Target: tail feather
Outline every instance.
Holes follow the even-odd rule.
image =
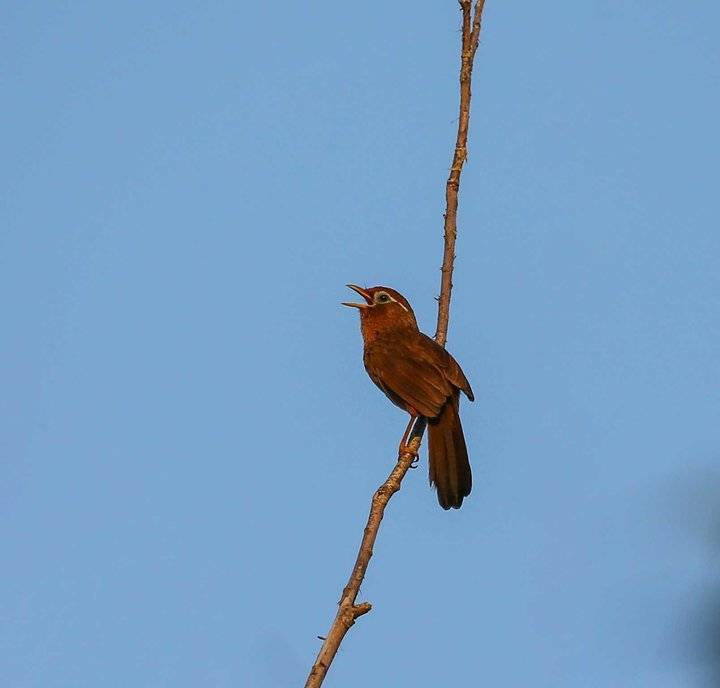
[[[462,505],[463,499],[471,493],[472,479],[467,450],[459,415],[459,394],[457,391],[447,402],[438,416],[428,421],[429,456],[429,481],[436,486],[439,504],[443,509],[458,508]]]

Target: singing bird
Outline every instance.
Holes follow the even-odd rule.
[[[472,389],[460,366],[446,350],[431,338],[419,331],[415,315],[408,301],[394,289],[380,286],[365,289],[353,284],[346,285],[365,299],[363,303],[342,303],[359,310],[362,336],[364,341],[364,366],[370,378],[394,404],[409,413],[411,418],[401,444],[402,449],[415,419],[420,416],[427,417],[429,444],[429,477],[431,485],[435,485],[440,506],[444,509],[459,508],[471,491],[472,479],[467,450],[459,415],[459,392],[463,391],[470,401],[474,400]]]

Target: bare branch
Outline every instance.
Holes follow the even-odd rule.
[[[458,126],[454,155],[446,186],[446,209],[444,217],[444,249],[441,273],[441,287],[438,308],[438,317],[435,338],[438,343],[444,346],[446,341],[449,322],[450,305],[457,233],[457,220],[458,198],[462,169],[467,156],[467,144],[470,112],[472,72],[475,54],[478,48],[484,0],[476,0],[474,14],[471,19],[471,0],[459,0],[463,16],[460,76],[460,100]]]
[[[318,688],[322,683],[344,637],[357,618],[369,612],[372,606],[366,602],[357,604],[356,600],[373,552],[373,548],[386,507],[392,495],[399,491],[402,481],[419,450],[426,425],[425,418],[419,418],[412,431],[408,451],[401,452],[395,466],[386,480],[373,495],[368,519],[355,563],[340,600],[337,614],[312,667],[304,688]],[[446,187],[446,207],[444,227],[444,248],[437,328],[435,340],[444,347],[447,338],[457,227],[458,195],[462,168],[467,156],[467,144],[471,95],[471,80],[474,57],[478,46],[484,0],[476,0],[473,16],[471,0],[459,0],[463,16],[462,31],[460,81],[460,110],[457,136],[453,161]]]
[[[321,685],[329,667],[346,633],[358,617],[370,611],[371,606],[368,602],[356,604],[356,599],[372,555],[375,541],[388,502],[392,495],[400,489],[401,482],[413,461],[419,448],[425,427],[425,419],[420,419],[413,430],[408,451],[401,454],[395,466],[386,480],[377,490],[373,496],[368,519],[353,570],[339,602],[339,608],[330,630],[319,652],[306,683],[306,688],[315,688]]]

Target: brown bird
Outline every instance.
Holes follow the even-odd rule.
[[[428,419],[429,451],[429,480],[436,486],[439,503],[443,509],[458,508],[471,491],[472,479],[467,450],[459,415],[459,392],[463,391],[470,401],[474,400],[472,389],[460,366],[448,352],[431,338],[420,332],[411,306],[403,296],[391,288],[380,286],[365,289],[351,284],[347,286],[363,297],[365,303],[342,303],[359,309],[364,347],[364,366],[371,379],[395,405],[409,413],[411,417],[400,447],[402,452],[415,419],[420,415]]]

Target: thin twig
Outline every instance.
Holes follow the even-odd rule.
[[[337,614],[309,674],[304,688],[318,688],[322,683],[344,637],[357,618],[371,611],[371,604],[367,602],[357,604],[356,600],[373,552],[373,548],[386,507],[392,495],[399,491],[402,481],[419,450],[426,425],[425,418],[419,418],[413,429],[407,451],[401,453],[395,466],[386,480],[373,495],[368,519],[355,563],[340,600]],[[461,171],[467,156],[467,144],[471,95],[471,79],[474,56],[478,46],[484,0],[476,0],[473,16],[471,0],[460,0],[462,15],[462,36],[460,80],[460,110],[457,137],[453,161],[446,187],[446,211],[444,217],[444,248],[437,328],[435,338],[440,345],[445,346],[447,334],[457,231],[457,218],[458,196]]]
[[[471,0],[460,0],[463,17],[460,78],[460,100],[458,126],[455,149],[452,164],[446,185],[446,209],[444,217],[444,249],[441,273],[441,287],[438,308],[438,316],[435,340],[444,347],[446,341],[448,328],[457,232],[457,220],[458,198],[462,168],[467,157],[467,145],[471,98],[471,80],[475,54],[478,47],[481,27],[481,20],[485,0],[476,0],[474,13],[471,20]]]

